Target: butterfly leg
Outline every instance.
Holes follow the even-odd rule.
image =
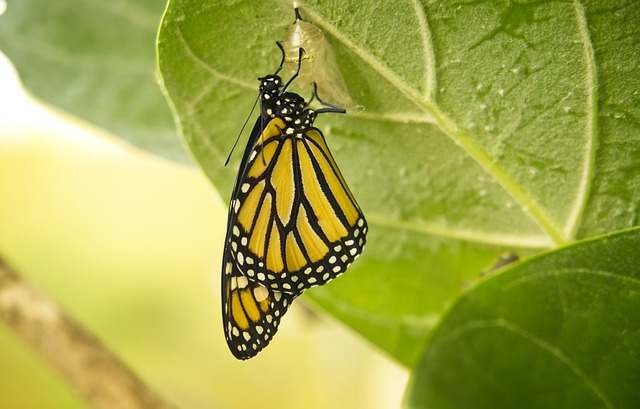
[[[318,100],[320,104],[326,108],[322,108],[315,111],[315,114],[325,113],[329,112],[336,113],[346,113],[345,109],[333,104],[324,101],[318,96],[317,91],[317,85],[314,81],[313,85],[314,89],[312,97],[309,102],[311,102],[314,98]]]
[[[301,70],[302,58],[305,53],[304,48],[299,48],[298,63],[297,69],[290,79],[280,91],[279,95],[283,94],[291,83],[297,78]],[[276,73],[281,69],[284,62],[285,56],[285,52],[283,47],[280,42],[275,42],[281,50],[283,55],[283,58],[280,66]]]

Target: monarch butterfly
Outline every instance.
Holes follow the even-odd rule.
[[[333,48],[326,38],[322,30],[314,24],[303,19],[300,14],[299,7],[294,7],[295,20],[289,29],[284,41],[285,55],[285,65],[293,75],[297,70],[297,65],[301,66],[296,82],[303,88],[313,83],[317,84],[318,90],[324,99],[336,104],[352,108],[356,106],[348,92],[345,82],[338,66]],[[298,51],[302,47],[305,51],[302,61],[298,60]],[[363,107],[357,107],[360,111]]]
[[[318,114],[327,112],[346,113],[343,109],[319,100],[316,87],[309,103],[297,94],[285,91],[298,72],[284,85],[278,74],[284,63],[284,48],[278,43],[283,55],[280,66],[274,74],[259,78],[260,117],[256,121],[243,156],[231,196],[223,261],[222,284],[223,324],[228,346],[237,359],[249,359],[269,344],[283,315],[296,297],[308,288],[324,284],[342,273],[361,253],[366,240],[367,226],[364,216],[344,180],[326,144],[323,133],[312,125]],[[308,105],[315,97],[323,107],[315,110]]]

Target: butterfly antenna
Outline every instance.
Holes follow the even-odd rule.
[[[284,65],[286,55],[285,52],[284,48],[281,43],[280,41],[276,41],[276,44],[281,51],[282,55],[281,63],[280,64],[278,68],[274,73],[273,75],[277,75],[283,67]]]
[[[224,163],[225,167],[228,163],[233,152],[236,147],[239,140],[249,120],[250,119],[261,96],[260,92],[253,105],[249,115],[247,117],[230,151]]]

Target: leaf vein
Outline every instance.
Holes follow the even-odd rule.
[[[256,87],[246,82],[231,76],[223,74],[215,69],[201,57],[190,47],[188,43],[184,37],[182,30],[178,27],[176,31],[179,40],[187,54],[187,56],[195,62],[203,69],[212,75],[220,80],[226,81],[251,90],[255,91]]]
[[[578,228],[587,205],[594,178],[598,132],[598,91],[597,68],[593,43],[590,37],[584,8],[579,0],[574,0],[573,4],[577,19],[580,34],[584,49],[584,56],[587,69],[586,84],[588,91],[588,97],[589,106],[587,124],[585,131],[585,156],[584,165],[577,193],[577,199],[568,217],[566,236],[572,238],[574,237]]]
[[[568,268],[564,269],[560,269],[531,274],[514,281],[504,288],[508,289],[533,281],[550,277],[557,277],[561,275],[574,274],[578,275],[581,274],[592,275],[614,279],[638,286],[640,286],[640,279],[633,277],[619,275],[608,271],[600,270],[595,270],[583,268]]]
[[[338,29],[311,8],[305,9],[311,19],[350,49],[360,58],[402,93],[417,106],[435,119],[434,124],[451,139],[473,159],[506,190],[522,208],[556,244],[565,244],[567,241],[560,229],[550,218],[542,207],[500,166],[492,160],[486,152],[471,139],[469,135],[461,130],[456,123],[445,115],[434,102],[427,100],[413,89],[392,70]]]
[[[434,63],[435,59],[431,38],[431,32],[429,29],[427,19],[422,4],[417,0],[412,0],[411,2],[415,12],[419,27],[419,32],[422,40],[425,76],[424,81],[424,98],[428,100],[433,100],[435,92],[435,88],[437,87],[436,80]]]
[[[547,236],[539,236],[509,235],[498,232],[493,234],[463,229],[424,223],[417,223],[413,221],[400,221],[374,213],[367,213],[367,219],[370,224],[389,228],[400,229],[406,231],[411,231],[438,237],[498,246],[501,246],[513,248],[517,247],[530,249],[535,248],[545,249],[553,247],[553,242],[549,240]]]
[[[585,383],[602,402],[607,408],[614,409],[615,407],[604,392],[579,366],[576,362],[569,357],[560,349],[551,343],[503,318],[498,318],[494,320],[478,320],[470,321],[454,329],[453,332],[439,341],[440,343],[447,344],[453,340],[460,337],[465,333],[470,331],[486,329],[492,327],[501,328],[521,337],[543,350],[549,353],[569,368],[579,378]]]
[[[613,409],[614,406],[607,396],[593,380],[580,368],[578,364],[562,352],[559,348],[543,339],[505,319],[501,318],[495,321],[496,326],[501,327],[529,341],[544,350],[548,352],[570,368],[573,372],[589,386],[597,397],[601,400],[606,407]]]

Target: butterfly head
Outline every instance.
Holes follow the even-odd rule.
[[[268,76],[257,78],[260,82],[260,93],[263,99],[270,99],[279,92],[283,85],[282,80],[279,76],[275,75],[266,75]]]

